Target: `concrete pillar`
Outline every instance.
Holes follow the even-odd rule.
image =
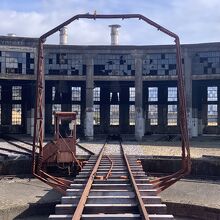
[[[189,136],[190,138],[193,136],[198,136],[198,118],[192,118],[192,77],[191,79],[192,71],[192,58],[187,48],[184,48],[183,52],[184,64],[184,78],[186,97],[187,116],[188,128]]]
[[[142,56],[138,54],[136,54],[135,57],[135,136],[136,140],[142,140],[143,135],[144,137],[145,129],[143,113],[143,88],[142,69]]]
[[[93,124],[93,97],[94,79],[93,77],[94,73],[94,64],[93,57],[86,56],[85,58],[86,66],[86,105],[84,125],[85,136],[88,140],[92,140],[93,138],[94,133]]]

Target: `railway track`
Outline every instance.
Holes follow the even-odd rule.
[[[5,143],[0,145],[0,156],[7,158],[11,156],[18,156],[22,155],[24,156],[31,157],[31,152],[32,154],[31,148],[32,144],[9,136],[2,136],[1,139]]]
[[[93,220],[97,219],[110,220],[110,219],[117,220],[138,220],[142,219],[159,220],[169,220],[174,219],[172,215],[167,215],[166,205],[161,203],[161,199],[158,195],[152,184],[149,184],[148,179],[144,172],[141,164],[137,160],[137,156],[127,156],[124,151],[123,147],[120,142],[119,145],[120,153],[116,155],[107,155],[108,149],[112,145],[109,143],[105,143],[100,152],[99,155],[92,155],[89,160],[78,175],[76,177],[74,181],[66,191],[66,195],[62,197],[61,204],[57,204],[55,210],[55,214],[49,216],[49,220],[77,220],[81,219],[86,220]]]

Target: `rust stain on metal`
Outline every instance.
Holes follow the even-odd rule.
[[[109,156],[107,155],[105,155],[108,159],[110,161],[110,165],[111,164],[108,172],[104,178],[106,181],[111,175],[111,174],[113,167],[113,162]]]
[[[162,191],[177,181],[185,175],[190,173],[191,169],[191,165],[190,152],[188,132],[187,123],[186,102],[184,84],[181,51],[179,36],[160,25],[144,16],[140,14],[93,14],[80,14],[76,15],[44,34],[39,38],[37,72],[36,98],[35,111],[34,133],[33,144],[33,149],[32,153],[33,161],[32,166],[33,174],[38,178],[59,190],[62,191],[64,188],[57,179],[51,179],[48,181],[49,176],[45,177],[42,173],[42,161],[44,157],[43,152],[43,139],[44,141],[43,133],[44,125],[43,121],[44,97],[44,70],[43,66],[44,62],[43,51],[43,45],[48,37],[59,31],[60,29],[76,20],[81,19],[127,19],[136,18],[143,21],[152,26],[156,28],[160,31],[174,39],[176,51],[176,59],[177,63],[176,67],[178,79],[179,108],[180,128],[181,137],[182,145],[182,165],[180,170],[174,174],[151,181],[155,186],[158,190],[158,192]],[[37,160],[36,149],[39,145],[39,156]]]
[[[135,195],[138,201],[138,205],[139,209],[142,219],[146,220],[150,220],[149,216],[147,212],[143,201],[141,197],[141,195],[138,188],[134,177],[129,163],[127,157],[121,144],[120,144],[122,149],[124,160],[125,160],[129,175],[133,189],[134,189]]]

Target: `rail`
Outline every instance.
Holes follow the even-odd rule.
[[[110,160],[111,164],[110,168],[106,176],[105,177],[105,181],[111,174],[111,172],[113,168],[113,163],[109,156],[104,155],[104,151],[106,146],[106,143],[105,143],[102,148],[99,154],[98,158],[94,167],[90,175],[82,194],[75,211],[72,217],[72,220],[80,220],[82,216],[83,211],[86,204],[87,199],[89,195],[93,182],[95,178],[101,161],[104,156],[105,156]],[[133,175],[126,155],[122,145],[120,141],[120,144],[119,144],[122,151],[124,160],[125,160],[127,169],[129,173],[129,175],[138,203],[139,210],[141,215],[141,218],[144,220],[150,220],[149,216],[147,212],[136,183],[135,179]]]
[[[87,199],[93,182],[95,177],[100,163],[103,156],[106,143],[105,143],[102,148],[99,154],[98,158],[94,167],[91,173],[87,183],[82,194],[79,202],[74,214],[72,218],[72,220],[80,220],[85,204]]]
[[[135,194],[138,201],[138,204],[139,210],[141,214],[143,220],[150,220],[149,216],[147,212],[142,199],[139,191],[135,180],[131,170],[131,168],[128,161],[127,157],[123,148],[122,144],[120,143],[121,148],[123,153],[123,157],[124,157],[126,164],[129,174],[130,178]]]

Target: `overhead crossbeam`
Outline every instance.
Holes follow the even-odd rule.
[[[182,167],[179,171],[172,175],[162,178],[155,180],[155,187],[158,187],[158,192],[163,190],[191,171],[191,167],[190,152],[188,130],[187,123],[187,119],[186,102],[184,84],[182,63],[180,41],[178,35],[174,33],[155,22],[144,16],[140,14],[88,14],[80,14],[76,15],[42,35],[39,39],[38,53],[37,74],[36,98],[35,119],[34,126],[33,149],[32,153],[33,159],[32,168],[33,166],[33,174],[39,178],[41,172],[42,164],[41,159],[43,156],[42,154],[44,134],[43,111],[44,105],[43,101],[44,91],[44,70],[43,66],[44,62],[43,51],[43,45],[48,37],[59,31],[60,29],[76,20],[83,19],[127,19],[136,18],[143,21],[152,26],[156,28],[160,31],[174,39],[176,51],[176,68],[178,79],[179,108],[179,115],[180,129],[182,145]],[[36,153],[37,143],[39,146],[39,158],[36,163]]]

